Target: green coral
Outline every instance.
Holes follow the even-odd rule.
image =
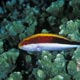
[[[76,19],[78,20],[72,21],[74,20],[67,21],[67,23],[63,24],[60,26],[60,30],[59,34],[68,35],[69,38],[71,38],[71,40],[80,40],[79,36],[80,36],[79,30],[80,28],[80,20]]]
[[[72,60],[73,58],[76,62],[77,67],[77,71],[79,71],[80,69],[80,48],[77,48],[74,52],[73,57],[72,55]]]
[[[55,25],[55,22],[54,22],[56,18],[53,16],[49,16],[47,19],[50,25],[51,26]]]
[[[79,10],[80,1],[79,0],[75,0],[74,2],[74,0],[70,0],[69,5],[72,6],[73,10],[72,12],[73,12],[74,17],[79,18],[80,16],[80,8]],[[75,6],[75,7],[74,8],[74,6]]]
[[[77,71],[76,64],[75,62],[71,60],[72,61],[69,61],[67,68],[69,74],[73,76],[75,75]]]
[[[34,17],[34,12],[32,8],[28,5],[26,7],[26,12],[23,14],[29,15],[25,17],[23,21],[28,24],[26,31],[25,31],[28,36],[32,35],[34,33],[35,29],[35,28],[37,25],[37,21],[35,15]]]
[[[46,10],[47,12],[55,16],[59,13],[64,4],[64,1],[62,0],[58,0],[60,1],[52,2],[51,4]]]
[[[56,54],[56,55],[55,59],[54,56],[53,58],[54,54],[53,55],[52,57],[52,54],[47,51],[43,51],[39,60],[38,59],[38,64],[40,68],[40,69],[43,73],[45,73],[45,77],[46,75],[45,79],[48,75],[49,78],[57,75],[61,73],[64,74],[65,72],[65,64],[66,62],[64,56],[61,54]],[[35,72],[36,73],[38,72],[36,70],[40,70],[38,68],[36,68]],[[36,74],[34,75],[36,76]]]
[[[74,75],[74,79],[76,80],[80,80],[80,71],[79,71]]]
[[[8,80],[22,80],[22,76],[20,72],[14,72],[10,74],[9,78],[5,79]]]
[[[41,60],[46,61],[51,61],[52,57],[51,53],[50,53],[47,51],[43,51],[41,56]]]
[[[40,32],[43,33],[47,33],[49,32],[45,29],[44,29]]]
[[[51,69],[52,62],[51,61],[52,57],[50,53],[45,51],[43,51],[41,57],[42,58],[38,60],[39,65],[44,69],[45,69],[45,72],[46,70],[50,71]],[[46,72],[46,73],[47,73],[48,72]]]
[[[54,60],[54,64],[55,64],[57,69],[58,69],[59,72],[61,72],[65,71],[65,66],[66,62],[64,56],[61,54],[57,54],[56,58]]]
[[[42,80],[44,80],[47,77],[48,74],[50,76],[51,74],[52,65],[54,64],[51,61],[52,60],[52,55],[48,51],[43,51],[41,56],[40,59],[38,60],[38,62],[37,62],[40,68],[42,69],[38,69],[38,68],[34,69],[34,70],[36,74],[34,75],[37,80],[40,80],[42,78]],[[41,77],[40,79],[37,79],[37,77],[36,76],[38,76],[38,78],[39,78],[39,76]],[[50,74],[50,75],[49,74]],[[53,74],[52,74],[53,75]],[[42,76],[42,77],[41,76]]]
[[[73,57],[72,55],[72,59],[77,60],[75,61],[79,61],[80,59],[80,48],[77,48],[74,52]]]
[[[64,80],[71,80],[71,76],[68,74],[64,72],[64,73],[59,74],[64,77]]]
[[[31,61],[32,60],[30,55],[26,55],[25,59],[26,63],[30,63]]]
[[[6,25],[6,30],[8,31],[9,35],[13,36],[17,36],[16,35],[23,32],[25,28],[22,24],[21,21],[14,21],[10,24]]]
[[[35,30],[36,25],[37,27],[37,22],[35,17],[32,15],[28,15],[30,16],[26,17],[26,20],[29,25],[26,30],[28,36],[33,34]]]
[[[0,80],[8,76],[6,75],[11,72],[16,66],[15,67],[16,60],[19,55],[19,54],[18,50],[14,49],[10,49],[12,50],[7,51],[0,55]]]
[[[22,40],[26,37],[26,34],[25,33],[21,33],[20,35],[19,33],[19,39]]]
[[[36,80],[44,80],[46,76],[44,71],[40,69],[33,69],[33,75],[35,76]]]
[[[3,48],[3,42],[4,41],[0,40],[0,54],[4,51]]]
[[[64,77],[60,75],[58,75],[53,78],[48,80],[64,80]]]

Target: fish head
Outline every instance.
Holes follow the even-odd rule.
[[[39,46],[37,45],[39,44],[27,44],[29,45],[25,45],[18,47],[21,49],[27,51],[41,51]]]

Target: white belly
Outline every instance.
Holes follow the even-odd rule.
[[[79,45],[75,45],[65,44],[53,43],[39,43],[35,44],[31,44],[22,46],[21,49],[28,51],[38,51],[47,50],[51,51],[58,50],[65,50],[66,49],[79,47]]]
[[[74,45],[64,44],[52,43],[47,43],[45,44],[39,44],[41,51],[42,49],[45,50],[62,50],[71,48],[75,48],[79,46],[78,45]]]

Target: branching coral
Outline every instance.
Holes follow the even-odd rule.
[[[80,34],[80,20],[76,19],[78,20],[72,21],[74,20],[67,21],[67,23],[63,24],[60,26],[60,30],[59,34],[67,35],[67,36],[73,40],[80,40],[80,36],[79,38]]]
[[[3,54],[0,55],[0,80],[5,79],[6,76],[7,78],[7,76],[11,71],[12,73],[12,69],[13,71],[16,66],[16,64],[15,66],[16,60],[19,54],[18,50],[14,49],[12,49],[8,51],[3,53]]]
[[[51,4],[46,10],[47,12],[55,16],[59,13],[64,4],[64,0],[58,0],[60,1],[52,2]]]
[[[22,80],[22,76],[20,72],[15,72],[11,73],[9,78],[5,79],[8,80]]]
[[[3,48],[3,42],[4,41],[0,40],[0,54],[4,51]]]
[[[53,57],[51,53],[44,51],[43,50],[41,57],[38,61],[38,64],[40,68],[39,69],[37,68],[33,70],[34,75],[37,80],[38,80],[38,78],[43,80],[47,78],[48,75],[48,79],[49,79],[54,76],[58,75],[62,75],[63,77],[64,79],[65,77],[65,75],[63,75],[64,74],[62,73],[66,74],[66,77],[67,76],[69,75],[67,74],[66,73],[65,66],[65,62],[66,64],[65,57],[64,59],[63,55],[59,54],[56,54],[56,58],[55,59],[53,58],[54,54],[53,53]],[[44,75],[40,78],[39,78],[38,74],[41,74],[39,73],[37,74],[38,71],[42,71],[40,72]],[[52,79],[51,78],[51,80],[52,80]],[[54,80],[54,79],[53,78],[53,80]]]

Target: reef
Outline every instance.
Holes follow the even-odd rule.
[[[0,80],[79,80],[80,78],[80,49],[79,47],[75,49],[70,49],[66,51],[53,51],[31,52],[27,52],[19,49],[18,46],[19,42],[25,38],[26,37],[28,37],[34,34],[41,33],[52,33],[61,35],[66,37],[71,40],[78,41],[80,41],[80,0],[1,0],[0,3]]]

